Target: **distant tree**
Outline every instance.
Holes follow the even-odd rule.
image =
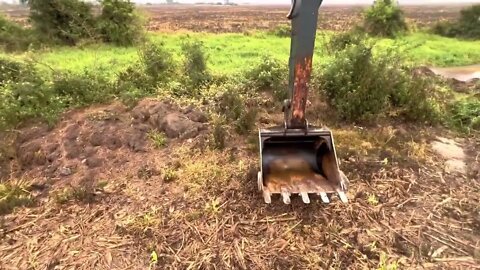
[[[364,24],[365,30],[369,33],[376,36],[394,37],[408,29],[404,16],[403,11],[399,7],[396,1],[388,0],[377,0],[365,13]]]
[[[82,39],[95,37],[95,31],[94,27],[95,21],[91,10],[92,4],[77,0],[21,0],[22,3],[27,3],[30,8],[30,19],[35,30],[45,39],[50,41],[52,40],[63,43],[73,45]]]
[[[460,19],[456,22],[444,21],[437,23],[433,28],[433,32],[440,35],[450,37],[456,37],[470,39],[480,39],[480,5],[474,5],[462,10],[460,15]]]
[[[123,46],[128,46],[133,44],[140,40],[143,36],[143,29],[140,16],[136,13],[135,6],[130,0],[101,0],[102,12],[98,20],[98,29],[100,32],[102,38],[105,42],[112,43]]]

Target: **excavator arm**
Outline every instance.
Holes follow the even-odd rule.
[[[312,69],[312,62],[314,51],[316,33],[318,16],[318,12],[323,0],[293,0],[291,10],[287,16],[292,22],[291,44],[289,64],[289,100],[285,102],[286,121],[289,128],[306,128],[307,124],[305,116],[306,105],[309,89],[309,85]]]
[[[258,188],[262,193],[266,203],[271,203],[271,197],[276,194],[280,194],[284,203],[289,204],[291,200],[290,196],[295,193],[300,195],[304,203],[310,203],[309,193],[318,194],[324,203],[330,202],[331,194],[337,193],[342,202],[348,202],[346,194],[348,179],[339,169],[332,132],[325,127],[321,128],[309,125],[305,116],[312,67],[318,16],[318,11],[323,0],[294,0],[288,16],[292,23],[291,44],[289,63],[289,99],[284,101],[283,110],[285,117],[283,125],[259,130],[260,158],[260,170],[258,174]]]

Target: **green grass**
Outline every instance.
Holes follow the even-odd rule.
[[[480,63],[480,41],[469,41],[443,37],[436,35],[418,32],[401,38],[397,40],[381,40],[379,44],[383,47],[387,47],[395,44],[404,48],[407,54],[407,58],[417,65],[425,65],[442,67],[451,66],[460,66]]]
[[[279,59],[287,65],[290,47],[290,37],[279,37],[261,32],[250,34],[229,34],[195,33],[151,34],[150,38],[156,42],[163,42],[167,48],[173,52],[176,60],[180,60],[180,52],[182,41],[187,38],[194,38],[202,41],[208,56],[208,66],[215,73],[231,74],[251,67],[261,56],[267,54]],[[133,47],[129,48],[118,47],[102,44],[96,44],[80,47],[59,47],[37,52],[15,55],[22,58],[33,58],[43,70],[50,71],[50,67],[55,70],[65,70],[77,72],[81,71],[85,68],[101,70],[110,76],[114,76],[138,59],[137,48]],[[467,65],[474,63],[480,63],[480,41],[465,41],[418,32],[395,40],[385,39],[379,40],[379,47],[386,47],[396,45],[405,48],[409,59],[416,65],[451,66]],[[317,35],[317,46],[315,53],[314,62],[317,64],[325,60],[327,56],[323,45],[332,33],[320,31]]]

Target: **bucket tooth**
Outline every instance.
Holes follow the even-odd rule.
[[[301,192],[300,195],[302,198],[302,200],[305,204],[309,204],[310,202],[310,200],[307,192]]]
[[[344,203],[348,203],[348,199],[345,193],[346,192],[340,191],[338,191],[338,193],[340,200]]]
[[[270,204],[271,202],[271,193],[267,191],[264,190],[263,193],[263,195],[265,203]]]
[[[282,191],[281,194],[284,204],[289,204],[291,203],[290,194],[290,193],[286,191]]]
[[[327,195],[327,193],[323,192],[318,193],[319,197],[320,196],[323,203],[328,203],[326,204],[330,203],[330,201]]]

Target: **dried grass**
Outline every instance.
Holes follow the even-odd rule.
[[[82,269],[415,269],[420,268],[443,269],[477,269],[479,264],[480,231],[480,185],[478,179],[442,174],[442,161],[431,154],[421,138],[414,140],[392,135],[392,131],[343,129],[337,139],[342,167],[350,179],[349,204],[341,204],[338,199],[326,206],[316,197],[310,205],[305,205],[296,197],[289,206],[283,205],[278,197],[272,205],[265,205],[256,188],[257,153],[249,150],[244,137],[229,141],[224,151],[196,147],[196,140],[173,142],[167,148],[155,149],[141,157],[144,163],[157,168],[170,168],[177,177],[168,183],[160,177],[137,178],[132,166],[120,168],[102,176],[109,181],[103,188],[94,190],[95,200],[88,202],[71,200],[64,204],[55,203],[55,184],[49,195],[37,196],[37,207],[16,208],[13,213],[3,216],[0,225],[0,269],[55,269],[55,267]],[[388,161],[384,162],[385,150],[391,151]],[[413,158],[399,159],[395,157],[409,155]],[[351,151],[341,152],[349,147]]]

